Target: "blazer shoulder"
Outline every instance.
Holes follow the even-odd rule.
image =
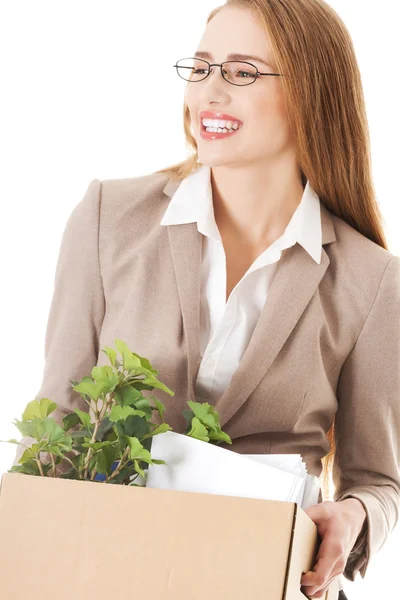
[[[140,201],[140,199],[145,198],[159,197],[170,178],[169,173],[159,173],[156,172],[139,176],[123,178],[107,179],[101,181],[102,185],[102,196],[106,199],[128,199],[129,201],[136,200]]]
[[[390,251],[384,248],[361,233],[344,220],[336,215],[331,214],[335,230],[336,238],[336,242],[333,246],[332,251],[334,250],[337,255],[338,260],[342,266],[346,265],[352,270],[363,270],[367,268],[371,271],[377,270],[382,272],[393,258],[399,258]]]
[[[162,192],[171,177],[168,173],[160,173],[157,172],[134,177],[107,179],[101,180],[100,193],[100,233],[101,243],[108,246],[115,243],[115,238],[135,239],[138,243],[144,237],[160,230],[159,226],[170,200],[169,196]]]
[[[149,226],[154,221],[161,220],[170,199],[163,191],[170,178],[169,173],[159,173],[156,172],[135,177],[107,179],[101,181],[101,218],[102,222],[117,223],[122,227],[125,221],[126,226],[134,221],[139,224],[145,222]]]
[[[392,279],[393,294],[399,299],[400,285],[400,258],[365,236],[341,218],[332,214],[332,218],[336,237],[335,243],[329,244],[325,248],[330,260],[330,279],[338,294],[334,299],[349,313],[353,312],[355,320],[362,324],[365,320],[381,287],[386,290],[388,278]]]

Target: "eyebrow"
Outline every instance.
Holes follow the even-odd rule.
[[[232,53],[227,55],[227,60],[242,60],[246,61],[250,60],[255,60],[264,64],[269,67],[272,65],[260,58],[255,56],[242,54],[238,53]],[[194,57],[203,58],[213,60],[212,54],[206,51],[197,51],[194,53]]]

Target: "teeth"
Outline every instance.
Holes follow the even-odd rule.
[[[202,123],[206,128],[210,127],[215,128],[235,130],[239,128],[240,127],[239,122],[235,121],[222,120],[214,119],[210,119],[204,118],[206,119],[202,119]]]
[[[206,131],[209,132],[228,133],[232,133],[236,130],[234,129],[221,128],[213,127],[206,127]]]

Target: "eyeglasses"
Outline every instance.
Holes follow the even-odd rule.
[[[195,58],[184,58],[177,61],[174,66],[178,74],[181,78],[191,82],[198,82],[203,80],[210,74],[212,66],[219,66],[223,77],[227,81],[231,84],[239,86],[249,85],[253,83],[261,76],[285,76],[281,74],[269,73],[263,73],[259,72],[256,66],[251,63],[244,61],[226,61],[220,64],[211,64],[206,60]]]

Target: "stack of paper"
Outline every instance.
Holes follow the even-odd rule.
[[[153,437],[151,451],[152,458],[165,460],[166,465],[149,465],[146,486],[156,488],[196,492],[295,502],[304,508],[317,503],[320,487],[318,478],[307,473],[305,464],[300,454],[288,455],[246,455],[180,434],[170,431]]]

